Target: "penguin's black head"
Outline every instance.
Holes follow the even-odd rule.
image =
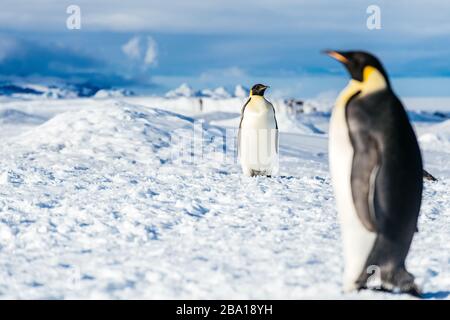
[[[374,68],[380,72],[386,82],[387,85],[389,85],[388,77],[380,61],[373,55],[367,52],[361,51],[343,51],[325,50],[324,53],[337,60],[343,64],[346,67],[350,74],[352,79],[362,82],[365,80],[365,72],[371,69],[366,67],[370,67]]]
[[[251,88],[250,93],[251,95],[260,96],[264,96],[265,90],[270,87],[262,84],[256,84]]]

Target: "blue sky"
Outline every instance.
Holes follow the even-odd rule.
[[[333,2],[320,0],[313,1],[291,0],[267,1],[219,1],[213,0],[167,1],[79,1],[43,0],[39,1],[3,0],[0,15],[0,78],[4,80],[91,82],[101,85],[120,87],[128,86],[151,92],[162,92],[185,81],[196,87],[230,86],[239,83],[249,86],[254,82],[268,82],[280,95],[313,96],[321,92],[339,90],[348,79],[344,69],[335,62],[319,53],[323,49],[362,49],[374,52],[381,58],[393,80],[394,87],[403,95],[436,95],[447,96],[450,88],[450,18],[450,3],[436,0],[421,1],[417,0],[376,1],[354,0]],[[377,4],[381,10],[381,30],[368,30],[366,26],[367,6]],[[72,3],[81,7],[81,30],[66,29],[67,8]]]

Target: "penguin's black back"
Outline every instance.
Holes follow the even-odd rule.
[[[358,215],[368,229],[405,245],[407,251],[415,231],[422,198],[422,158],[416,137],[407,115],[400,101],[389,87],[368,95],[351,99],[346,108],[346,115],[350,137],[354,150],[351,181],[352,185],[352,192]],[[377,169],[375,177],[371,175],[373,168]],[[374,189],[369,188],[372,181]]]

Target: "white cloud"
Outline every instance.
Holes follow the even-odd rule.
[[[132,38],[127,42],[127,43],[122,46],[122,50],[129,58],[134,59],[138,59],[141,57],[140,48],[140,38],[136,36]]]
[[[144,68],[151,66],[155,66],[157,63],[157,55],[158,57],[157,48],[157,43],[153,38],[149,36],[145,38],[138,36],[134,36],[126,43],[122,47],[122,51],[127,57],[140,63],[141,63]]]
[[[157,44],[155,40],[151,37],[147,37],[147,47],[145,56],[144,61],[145,65],[156,65],[157,63]]]

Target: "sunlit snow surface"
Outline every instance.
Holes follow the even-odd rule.
[[[224,137],[234,137],[241,107],[245,98],[204,99],[201,110],[198,98],[131,97],[106,99],[36,100],[4,99],[0,105],[0,298],[62,299],[81,298],[125,299],[129,298],[278,299],[329,298],[348,299],[410,298],[408,296],[364,291],[359,293],[342,294],[341,289],[342,259],[339,229],[327,165],[327,112],[293,115],[288,113],[281,101],[275,102],[281,133],[281,176],[273,178],[244,178],[236,161],[234,139],[227,139],[223,146]],[[417,101],[412,115],[423,150],[426,168],[440,180],[434,183],[426,182],[418,233],[414,239],[407,264],[425,293],[425,299],[450,298],[450,165],[450,121],[445,115],[419,112],[421,104]],[[450,100],[438,101],[439,108],[433,109],[433,101],[429,100],[425,111],[450,111]],[[192,137],[200,137],[202,153],[190,158]]]

